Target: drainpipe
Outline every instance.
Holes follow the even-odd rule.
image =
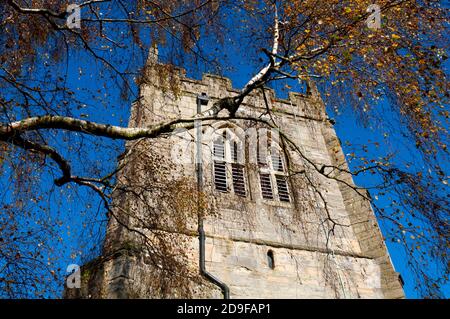
[[[224,299],[229,299],[229,287],[224,283],[215,277],[206,270],[205,259],[205,235],[203,221],[203,212],[201,211],[199,205],[198,210],[198,223],[199,245],[199,260],[200,272],[202,276],[203,276],[212,283],[220,288],[222,291]],[[194,125],[196,132],[196,163],[197,181],[198,193],[202,192],[203,188],[203,178],[202,155],[202,133],[201,120],[194,121]],[[203,94],[197,96],[197,114],[201,113],[202,105],[208,105],[209,97],[205,93],[201,93]]]

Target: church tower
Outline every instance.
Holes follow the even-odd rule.
[[[66,289],[66,297],[73,298],[353,298],[404,298],[404,293],[399,278],[393,267],[372,209],[367,192],[355,188],[342,150],[331,121],[327,117],[324,105],[315,87],[310,83],[306,94],[290,93],[288,99],[278,99],[272,89],[259,90],[246,97],[233,120],[227,119],[227,111],[219,114],[222,120],[184,121],[209,108],[219,99],[237,94],[229,79],[206,73],[200,81],[187,78],[184,72],[158,63],[151,53],[145,75],[140,82],[140,98],[132,106],[129,127],[143,127],[172,120],[176,131],[160,137],[127,142],[125,151],[119,159],[117,180],[103,252],[101,256],[83,266],[81,289]]]

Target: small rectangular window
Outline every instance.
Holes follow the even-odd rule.
[[[236,164],[232,164],[232,169],[233,187],[235,194],[245,197],[246,196],[246,192],[244,174],[244,169],[243,165]]]
[[[272,250],[269,250],[267,253],[268,261],[268,265],[270,269],[275,269],[275,264],[274,255]]]
[[[264,199],[273,199],[273,194],[271,181],[270,174],[266,173],[260,173],[260,179],[262,195]]]
[[[275,175],[276,179],[277,188],[278,192],[279,201],[290,202],[290,198],[287,184],[286,177],[281,175]]]
[[[225,162],[218,161],[214,161],[214,181],[216,190],[223,192],[228,192],[227,182],[226,175],[226,166]]]

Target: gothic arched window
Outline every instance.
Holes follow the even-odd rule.
[[[228,129],[226,128],[217,132],[213,142],[213,167],[215,190],[222,192],[233,192],[237,195],[244,197],[246,197],[245,168],[243,164],[243,147],[242,142]]]
[[[258,134],[258,148],[257,159],[259,167],[259,173],[262,198],[269,200],[274,200],[276,199],[283,202],[291,202],[284,159],[282,148],[278,144],[272,140],[270,131],[262,130],[262,134]]]

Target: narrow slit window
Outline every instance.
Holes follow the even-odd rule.
[[[270,269],[274,269],[275,268],[275,264],[274,255],[272,250],[269,250],[267,253],[267,258],[268,266]]]

